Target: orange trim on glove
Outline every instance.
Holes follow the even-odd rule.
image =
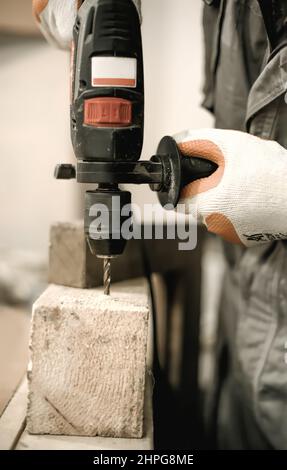
[[[203,178],[191,183],[184,187],[181,193],[181,198],[188,198],[207,191],[216,187],[222,179],[225,167],[225,161],[223,153],[216,144],[208,140],[196,140],[177,144],[183,155],[191,157],[199,157],[213,162],[218,165],[218,169],[209,177]],[[243,245],[233,225],[227,217],[219,213],[215,213],[208,216],[205,221],[208,231],[218,235],[229,242]]]
[[[203,178],[191,183],[184,187],[181,193],[181,197],[184,198],[191,197],[195,195],[209,190],[217,186],[222,178],[224,171],[225,166],[225,162],[224,157],[220,149],[217,145],[210,141],[206,140],[193,140],[195,141],[186,142],[178,144],[179,149],[185,156],[194,157],[199,157],[213,162],[218,165],[218,169],[210,176],[206,178]]]
[[[49,0],[32,0],[32,10],[33,14],[36,19],[39,24],[40,22],[40,15],[47,5]]]
[[[238,235],[233,225],[227,217],[222,214],[218,213],[210,214],[206,219],[206,224],[208,231],[215,234],[221,236],[225,240],[232,243],[237,244],[243,245],[243,244]]]

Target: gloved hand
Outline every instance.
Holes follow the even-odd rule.
[[[187,156],[199,156],[214,162],[218,165],[218,169],[210,176],[189,184],[182,190],[180,203],[185,205],[186,211],[193,213],[199,222],[203,222],[209,231],[222,236],[225,240],[247,246],[253,246],[260,243],[283,239],[287,239],[287,150],[274,141],[267,141],[243,132],[229,130],[207,129],[186,131],[174,137],[182,153]]]
[[[32,0],[33,9],[33,13],[43,34],[49,42],[58,47],[64,49],[68,49],[70,46],[72,41],[73,27],[76,19],[77,11],[85,0]],[[138,11],[141,18],[141,0],[133,0],[138,10]]]

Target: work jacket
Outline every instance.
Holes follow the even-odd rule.
[[[227,271],[224,283],[220,319],[223,342],[228,352],[228,367],[220,392],[218,423],[218,437],[220,447],[238,449],[266,449],[270,448],[287,449],[287,241],[275,241],[248,250],[226,244]],[[203,19],[206,55],[205,67],[204,106],[214,113],[216,127],[246,131],[263,138],[275,140],[287,149],[287,46],[283,47],[270,59],[266,29],[258,2],[254,0],[205,0]]]

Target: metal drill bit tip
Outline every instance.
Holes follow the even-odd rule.
[[[107,257],[105,257],[103,263],[104,271],[103,275],[104,293],[106,296],[110,295],[111,276],[111,259]]]

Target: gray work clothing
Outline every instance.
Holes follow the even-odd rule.
[[[218,421],[218,439],[221,447],[237,449],[287,449],[287,253],[287,242],[276,242],[245,250],[225,243],[225,249],[228,267],[223,288],[222,305],[220,319],[224,342],[227,346],[229,361],[228,372],[221,388]],[[214,113],[217,128],[244,130],[261,137],[276,140],[287,149],[287,105],[285,101],[287,86],[287,47],[283,48],[268,64],[268,41],[260,9],[256,0],[225,0],[217,1],[207,0],[204,9],[204,21],[206,56],[206,77],[204,89],[204,106]]]

